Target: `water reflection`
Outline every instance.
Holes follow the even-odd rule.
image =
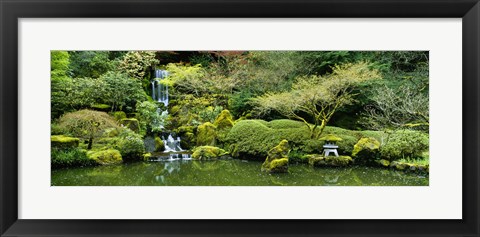
[[[302,164],[289,165],[289,174],[269,174],[260,171],[261,162],[245,161],[232,159],[212,161],[199,161],[184,159],[176,159],[172,160],[168,158],[153,162],[141,162],[118,165],[83,168],[56,170],[52,171],[52,185],[57,186],[156,186],[160,185],[167,186],[286,186],[409,186],[425,186],[429,184],[428,177],[380,168],[353,167],[343,168],[315,168]]]

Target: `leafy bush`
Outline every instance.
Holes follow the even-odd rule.
[[[143,153],[145,153],[145,146],[141,135],[137,134],[129,129],[124,129],[119,135],[116,140],[114,148],[120,151],[122,157],[124,161],[143,160]]]
[[[88,158],[86,151],[81,149],[76,148],[70,149],[60,149],[52,148],[51,153],[51,165],[52,169],[75,167],[91,166],[96,165],[95,161]]]
[[[395,132],[390,135],[386,144],[381,147],[381,154],[382,158],[390,160],[396,160],[404,158],[416,158],[421,157],[423,152],[428,149],[429,145],[429,135],[419,131],[407,130],[400,130]]]
[[[153,132],[158,132],[163,130],[165,123],[166,117],[168,116],[167,113],[162,113],[158,106],[155,102],[144,101],[142,102],[137,102],[136,109],[137,113],[137,117],[140,123],[140,127],[143,134],[149,130]]]

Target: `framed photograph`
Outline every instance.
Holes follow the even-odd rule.
[[[145,1],[1,1],[1,97],[0,130],[1,194],[0,236],[94,236],[112,235],[141,236],[232,235],[251,236],[287,235],[302,236],[480,236],[479,204],[478,104],[480,10],[478,1],[321,1]]]

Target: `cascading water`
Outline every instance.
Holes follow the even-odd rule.
[[[162,103],[166,106],[168,106],[169,98],[168,90],[168,86],[161,83],[161,80],[163,80],[169,75],[168,71],[164,70],[157,69],[155,72],[155,79],[151,81],[152,87],[152,99]],[[163,158],[167,158],[168,160],[187,159],[191,159],[191,154],[180,153],[184,151],[180,146],[181,141],[180,137],[174,138],[171,133],[167,138],[162,138],[164,145],[165,149],[164,153],[170,153]],[[167,110],[163,111],[163,112],[159,109],[156,113],[162,113],[162,117],[168,114]]]
[[[175,140],[171,134],[170,134],[167,139],[165,139],[163,140],[165,148],[165,152],[174,152],[183,151],[183,150],[180,145],[181,140],[180,137],[177,137]]]
[[[161,83],[162,80],[166,78],[169,74],[168,71],[158,69],[156,70],[155,71],[155,79],[151,81],[152,87],[152,99],[162,103],[166,106],[168,106],[169,98],[168,90],[168,86]]]

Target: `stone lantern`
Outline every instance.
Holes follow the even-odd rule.
[[[336,144],[336,142],[344,140],[339,137],[335,135],[331,134],[329,134],[319,139],[322,141],[325,141],[325,143],[323,146],[323,154],[325,157],[332,153],[337,157],[339,156],[338,153],[337,149],[338,147]]]

